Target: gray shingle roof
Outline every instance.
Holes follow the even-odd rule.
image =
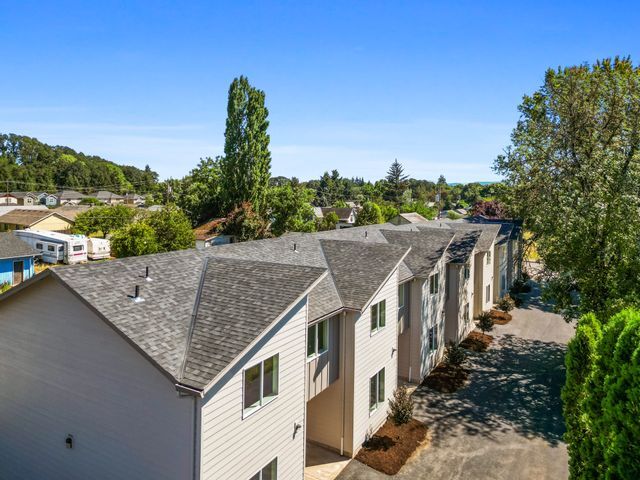
[[[28,257],[41,255],[36,250],[32,249],[29,245],[18,238],[12,232],[4,232],[0,234],[0,259]]]
[[[23,225],[28,227],[40,221],[53,215],[60,217],[72,223],[74,222],[63,214],[49,209],[36,209],[16,208],[1,216],[0,217],[0,223],[3,223],[15,225]]]
[[[398,215],[411,223],[423,223],[428,221],[428,219],[427,219],[421,215],[415,212],[410,212],[406,213],[401,213]]]
[[[436,265],[445,252],[454,235],[453,232],[442,229],[414,230],[404,231],[403,230],[382,230],[381,233],[390,243],[398,245],[411,246],[413,247],[405,259],[405,263],[413,275],[421,277],[429,276]]]
[[[457,231],[447,251],[447,261],[454,263],[459,263],[463,264],[468,262],[471,255],[481,235],[481,232],[476,230],[469,231]]]
[[[511,236],[515,226],[514,222],[506,220],[490,219],[478,216],[463,219],[465,222],[476,225],[499,225],[500,227],[498,234],[497,233],[496,243],[502,243],[508,240]]]
[[[194,322],[181,381],[186,384],[203,388],[240,354],[308,289],[326,270],[321,268],[212,257],[208,259],[203,279],[201,295]]]
[[[408,247],[378,243],[364,244],[362,242],[330,240],[322,239],[320,243],[332,276],[344,306],[351,309],[362,310],[384,282],[406,255],[408,251]]]
[[[432,227],[450,228],[456,231],[476,231],[481,232],[476,246],[479,251],[488,251],[495,240],[501,227],[496,224],[475,224],[458,221],[437,220],[429,223],[427,226]]]

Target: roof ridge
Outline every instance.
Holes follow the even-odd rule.
[[[341,304],[344,309],[345,303],[337,285],[335,279],[330,263],[327,258],[324,250],[323,243],[324,238],[317,239],[320,246],[320,252],[327,266],[328,277],[330,277]]]
[[[202,269],[191,316],[188,333],[185,342],[185,346],[183,358],[178,376],[178,380],[181,381],[184,377],[188,356],[190,349],[197,316],[200,304],[201,296],[205,280],[206,273],[208,268],[209,257],[204,256]]]

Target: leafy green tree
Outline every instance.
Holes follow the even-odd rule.
[[[233,235],[237,241],[247,241],[272,237],[269,227],[269,223],[263,217],[253,210],[252,205],[248,202],[244,202],[232,210],[226,218],[224,224],[224,234]]]
[[[628,59],[602,60],[594,64],[547,70],[543,86],[531,95],[526,95],[519,108],[520,119],[512,134],[512,145],[495,161],[495,170],[505,177],[507,204],[515,217],[524,219],[525,225],[532,233],[544,265],[554,274],[549,276],[550,286],[562,278],[566,287],[553,290],[557,306],[571,306],[562,312],[569,317],[592,311],[605,318],[625,303],[636,303],[640,293],[640,284],[637,280],[640,274],[640,197],[638,191],[640,173],[640,70]],[[574,300],[580,300],[574,309]]]
[[[406,203],[400,206],[400,213],[406,213],[415,212],[419,214],[427,219],[435,219],[437,215],[437,209],[428,207],[423,203],[415,201],[417,202]]]
[[[244,202],[250,202],[254,210],[259,213],[266,212],[266,196],[269,185],[271,156],[269,149],[270,138],[267,132],[268,124],[268,111],[265,105],[265,93],[251,86],[247,78],[241,76],[233,80],[229,89],[225,137],[224,156],[220,163],[222,200],[226,209],[230,209]]]
[[[318,225],[317,230],[322,231],[335,230],[339,221],[338,215],[334,212],[330,212],[320,220]]]
[[[359,226],[384,223],[384,220],[380,207],[376,204],[372,202],[365,202],[362,207],[357,216],[355,224]]]
[[[316,230],[315,216],[310,202],[314,196],[314,192],[301,186],[293,187],[289,184],[271,188],[268,197],[268,204],[270,209],[271,225],[271,231],[275,236],[279,236],[287,232],[310,232]]]
[[[80,205],[101,205],[102,203],[101,201],[94,197],[85,197],[87,198],[83,198],[80,202]]]
[[[160,210],[151,213],[144,219],[144,223],[150,226],[154,231],[157,242],[159,252],[164,252],[187,249],[193,247],[195,243],[195,239],[190,220],[179,208],[174,205],[168,205]]]
[[[381,204],[383,205],[379,205],[383,218],[385,222],[390,220],[395,217],[399,214],[399,210],[395,206],[386,204]]]
[[[348,206],[345,200],[340,199],[336,201],[335,201],[333,205],[333,207],[338,208],[347,208]]]
[[[119,258],[157,253],[159,249],[155,233],[152,227],[142,222],[138,222],[126,226],[118,230],[114,231],[110,241],[112,255]]]
[[[212,218],[218,217],[222,214],[222,210],[220,188],[221,180],[220,165],[221,161],[219,157],[214,159],[208,157],[201,160],[197,167],[192,170],[188,176],[183,179],[179,195],[176,200],[178,205],[190,219],[193,227]]]
[[[122,205],[115,205],[113,206],[102,206],[94,207],[77,215],[73,231],[80,234],[89,235],[101,234],[104,237],[113,231],[120,229],[132,223],[137,213],[135,209]]]
[[[385,199],[399,205],[402,200],[403,193],[407,188],[407,182],[408,176],[404,174],[404,167],[401,165],[396,158],[388,170],[386,178],[386,184]]]

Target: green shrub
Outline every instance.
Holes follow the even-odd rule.
[[[387,417],[396,425],[400,425],[408,423],[413,418],[414,402],[405,385],[400,385],[394,390],[393,397],[389,402],[390,410]]]
[[[466,354],[464,348],[458,344],[450,340],[445,351],[445,355],[444,359],[447,364],[455,367],[459,367],[463,364],[466,359]]]
[[[493,330],[494,325],[494,321],[490,313],[485,311],[481,313],[477,316],[477,325],[481,330],[484,334]]]
[[[503,311],[508,313],[509,312],[515,308],[515,303],[512,297],[508,294],[505,295],[505,296],[498,300],[497,304],[497,308]]]
[[[4,293],[5,292],[11,288],[11,284],[7,282],[0,284],[0,294]]]

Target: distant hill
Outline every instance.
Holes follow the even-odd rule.
[[[144,170],[133,166],[119,165],[98,156],[84,154],[65,146],[53,146],[42,143],[35,138],[13,134],[0,134],[0,191],[45,191],[54,192],[64,188],[85,192],[100,189],[108,190],[118,193],[134,192],[141,193],[152,191],[158,180],[158,174],[146,166]]]
[[[476,183],[483,186],[486,186],[498,183],[501,183],[497,181],[485,181],[483,182],[467,182],[470,183]],[[465,184],[458,182],[456,183],[448,183],[446,184],[452,187],[463,185],[465,185]]]

